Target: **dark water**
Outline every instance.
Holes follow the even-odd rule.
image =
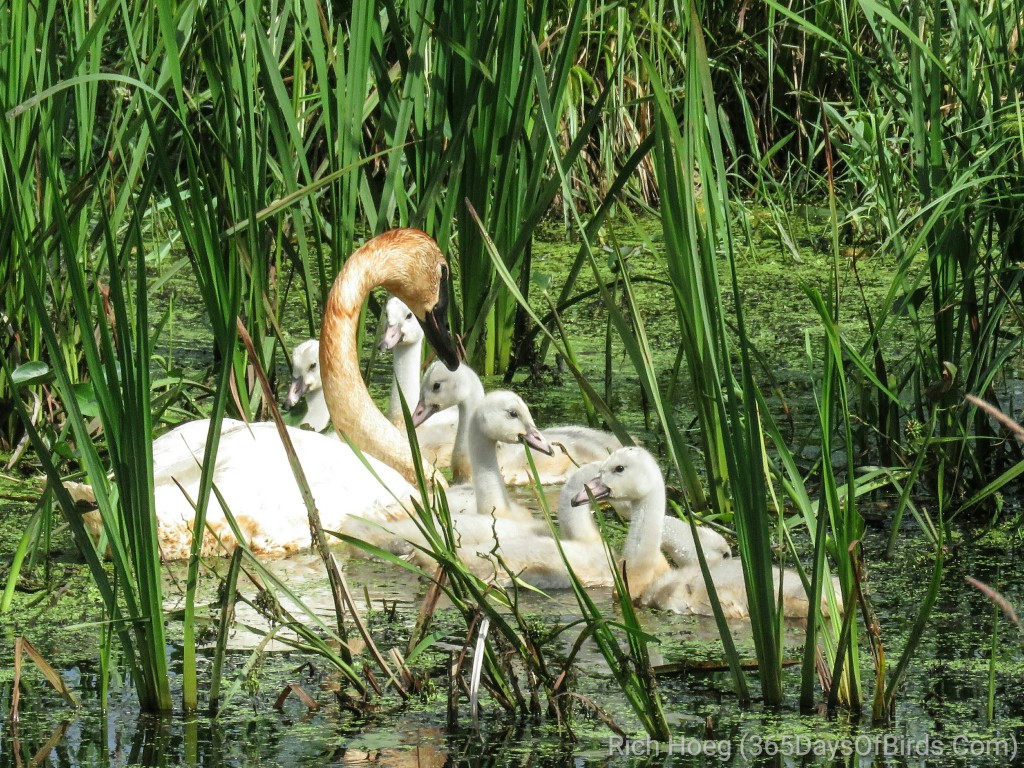
[[[96,627],[85,625],[99,613],[81,570],[69,562],[57,566],[65,592],[33,613],[18,611],[5,627],[0,766],[27,764],[54,739],[56,744],[43,763],[54,765],[396,765],[699,765],[721,762],[729,765],[858,764],[969,766],[1022,764],[1014,748],[1024,737],[1024,656],[1017,631],[1001,619],[997,647],[995,720],[987,723],[987,687],[993,616],[991,604],[962,581],[969,574],[1000,588],[1017,605],[1024,604],[1021,542],[965,544],[949,563],[939,604],[897,699],[896,722],[889,728],[872,728],[866,711],[859,720],[844,712],[834,719],[797,713],[798,667],[786,670],[789,707],[777,712],[738,707],[726,672],[676,674],[661,678],[660,689],[673,731],[672,743],[638,741],[625,746],[598,720],[582,709],[572,724],[579,741],[569,744],[549,724],[511,720],[486,699],[479,730],[472,730],[465,700],[459,715],[464,728],[450,733],[445,726],[445,653],[421,658],[412,668],[431,679],[423,694],[404,705],[393,695],[380,699],[372,712],[352,713],[334,697],[335,676],[318,658],[275,643],[254,651],[266,624],[252,611],[240,610],[224,687],[238,686],[221,717],[157,718],[139,715],[129,680],[120,679],[116,662],[109,710],[100,712]],[[908,525],[898,557],[891,561],[869,556],[869,587],[889,662],[894,665],[922,597],[932,561],[921,536]],[[354,594],[370,594],[371,606],[361,608],[378,643],[403,648],[425,589],[415,578],[379,563],[350,558],[345,569]],[[653,648],[655,663],[722,659],[716,626],[709,619],[645,612],[645,628],[661,641]],[[17,728],[9,723],[11,647],[16,635],[26,634],[82,699],[83,709],[73,711],[30,668]],[[586,647],[579,659],[575,691],[598,704],[629,733],[641,733],[599,655]],[[319,564],[308,554],[273,563],[289,587],[327,616],[330,606]],[[553,599],[531,598],[524,605],[545,623],[570,620],[577,612],[572,596],[555,592]],[[273,703],[288,684],[298,684],[321,705],[313,712],[292,696],[276,711]],[[464,631],[458,618],[442,608],[436,629],[457,644]],[[797,621],[786,625],[787,656],[798,661],[803,632]],[[744,657],[754,656],[747,623],[736,621],[731,628]],[[171,622],[169,653],[173,675],[180,672],[179,625]],[[867,702],[873,690],[871,663],[865,646],[861,661]],[[595,600],[611,605],[608,590],[594,590]],[[835,749],[835,758],[800,754]],[[167,608],[175,608],[175,591],[171,581]]]
[[[257,612],[240,605],[224,683],[230,698],[219,717],[141,716],[122,662],[112,659],[110,707],[100,708],[99,600],[67,537],[58,532],[49,569],[35,567],[10,616],[0,617],[0,767],[37,764],[66,766],[129,765],[287,766],[342,765],[421,766],[831,765],[952,766],[1024,765],[1024,647],[1019,630],[1000,615],[996,635],[994,719],[988,720],[988,682],[995,616],[992,604],[963,580],[971,575],[999,589],[1024,614],[1024,547],[1018,527],[979,538],[982,530],[965,525],[955,531],[940,598],[898,695],[894,724],[879,729],[869,722],[874,669],[862,632],[861,658],[865,703],[860,717],[844,711],[833,718],[798,713],[799,666],[785,671],[786,708],[739,707],[726,671],[677,673],[660,678],[659,687],[672,728],[673,741],[661,744],[638,740],[626,745],[585,705],[579,706],[572,725],[577,741],[565,740],[550,723],[510,719],[485,696],[479,729],[472,729],[464,697],[458,730],[448,730],[445,719],[447,650],[428,651],[410,666],[430,682],[408,704],[391,695],[376,699],[372,710],[355,712],[337,700],[337,676],[317,656],[292,649],[279,640],[260,645],[269,625]],[[932,569],[931,550],[914,522],[904,523],[894,559],[882,558],[888,531],[884,513],[866,536],[868,588],[891,673],[914,622]],[[380,646],[404,650],[426,587],[406,571],[350,556],[345,575]],[[655,663],[723,660],[713,620],[644,611],[645,628],[660,641],[653,649]],[[805,365],[800,364],[801,329],[814,324],[789,313],[775,329],[762,322],[759,343],[782,362],[774,370],[798,414],[807,391]],[[584,645],[573,688],[632,735],[643,733],[598,652]],[[520,386],[541,425],[581,420],[584,411],[570,376],[559,379],[553,360],[534,381]],[[9,722],[14,639],[26,635],[82,699],[82,709],[72,710],[29,664],[17,724]],[[332,606],[320,562],[307,554],[273,562],[272,568],[314,611],[330,620]],[[631,429],[657,451],[657,436],[646,432],[634,375],[613,344],[613,402]],[[582,306],[565,320],[571,331],[590,340],[579,354],[597,382],[604,369],[602,330],[592,307]],[[669,309],[667,293],[653,288],[644,294],[652,324],[651,339],[667,380],[677,339],[659,318]],[[572,621],[578,614],[572,595],[555,593],[551,599],[528,597],[523,604],[542,627]],[[764,276],[750,288],[765,319],[779,312],[773,286],[792,278],[790,264],[768,260]],[[0,500],[0,563],[9,560],[31,505]],[[186,366],[201,367],[210,347],[201,328],[167,348]],[[434,632],[457,648],[466,634],[461,619],[442,607]],[[168,653],[176,695],[180,701],[180,624],[170,621]],[[169,568],[166,609],[180,608],[182,569]],[[799,661],[804,630],[795,622],[784,629],[788,657]],[[320,704],[312,711],[293,695],[275,710],[279,693],[296,683]],[[743,656],[754,658],[748,623],[733,622],[732,631]],[[372,383],[377,394],[386,392],[388,368],[379,365]],[[557,659],[577,633],[570,632],[547,649]],[[594,590],[595,601],[612,611],[609,591]],[[210,663],[208,642],[201,647],[200,680]],[[561,263],[555,251],[542,265],[556,273]],[[674,403],[684,417],[689,406],[682,390]],[[207,579],[205,600],[213,600],[216,581]],[[303,335],[298,321],[292,324],[297,342]],[[756,674],[747,674],[756,697]]]

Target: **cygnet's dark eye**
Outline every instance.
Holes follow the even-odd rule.
[[[317,364],[318,363],[315,362],[311,363],[308,370],[311,371],[315,370],[317,368]]]
[[[615,467],[613,471],[616,473],[623,473],[625,468],[624,466],[620,464]]]
[[[518,419],[519,417],[518,411],[514,409],[510,409],[508,412],[508,416],[512,419]]]
[[[432,391],[436,392],[440,392],[441,386],[440,382],[435,382],[432,386]]]
[[[413,318],[413,314],[410,312],[409,312],[406,317],[406,320],[410,320]]]

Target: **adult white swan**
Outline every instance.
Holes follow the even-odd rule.
[[[421,324],[442,362],[456,368],[458,360],[446,325],[447,265],[434,240],[419,230],[399,229],[374,237],[349,257],[330,291],[325,308],[320,347],[320,365],[325,398],[336,429],[365,453],[380,481],[345,444],[314,432],[288,429],[326,527],[337,528],[350,513],[384,521],[403,513],[398,503],[416,493],[406,480],[415,474],[408,442],[374,405],[359,372],[357,336],[360,309],[368,292],[380,284],[404,300]],[[245,423],[224,421],[213,480],[256,553],[281,554],[309,544],[305,509],[274,423]],[[158,534],[165,559],[185,557],[191,544],[192,505],[210,424],[208,420],[198,420],[179,427],[154,442],[154,473]],[[211,496],[203,552],[229,552],[236,546],[218,502]]]

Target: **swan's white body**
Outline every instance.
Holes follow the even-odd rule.
[[[460,426],[456,434],[451,459],[451,465],[456,482],[466,482],[474,470],[470,459],[469,430],[462,427],[485,394],[479,377],[469,366],[462,364],[454,372],[436,363],[427,369],[420,387],[420,397],[414,417],[414,423],[421,424],[435,414],[453,406],[458,406]],[[545,484],[563,484],[575,471],[578,465],[602,460],[622,444],[608,432],[577,426],[564,426],[544,429],[542,433],[555,450],[551,456],[535,455],[534,459],[541,482]],[[503,481],[510,485],[526,485],[534,482],[525,452],[521,445],[499,445],[498,460]]]
[[[340,528],[349,515],[384,522],[406,514],[400,505],[416,492],[405,479],[415,474],[407,441],[373,404],[360,373],[356,340],[360,309],[369,291],[380,284],[402,297],[424,323],[441,359],[454,367],[458,363],[445,323],[447,266],[436,244],[423,231],[403,229],[384,233],[367,242],[349,257],[328,296],[321,335],[319,371],[334,426],[361,449],[380,481],[343,442],[307,430],[287,430],[326,528]],[[310,537],[306,509],[274,423],[246,424],[224,420],[212,479],[254,552],[275,556],[309,545]],[[209,425],[208,419],[183,424],[154,443],[155,508],[161,552],[165,560],[185,557],[191,546],[194,512],[188,498],[196,498]],[[230,553],[237,545],[215,496],[211,494],[203,546],[204,553]],[[94,514],[90,527],[98,535],[99,516]]]
[[[284,404],[286,408],[293,408],[301,398],[305,400],[307,408],[299,426],[307,426],[316,432],[322,432],[330,426],[331,422],[322,386],[322,382],[319,366],[319,342],[314,339],[309,339],[296,346],[292,353],[292,380]]]
[[[674,569],[653,582],[645,591],[640,600],[639,604],[683,614],[709,616],[714,615],[709,594],[699,565],[691,564],[679,569]],[[750,618],[742,564],[738,559],[722,560],[708,564],[709,574],[713,582],[725,617],[744,619]],[[781,578],[783,582],[782,611],[785,617],[802,618],[807,616],[809,601],[799,576],[794,570],[772,567],[773,592],[777,597]],[[828,600],[822,599],[822,615],[828,616]]]
[[[688,522],[677,517],[666,515],[663,522],[662,541],[661,551],[678,567],[698,563],[697,551],[692,531]],[[703,525],[698,525],[697,530],[702,550],[708,562],[731,558],[732,554],[728,541],[716,531]],[[626,520],[630,520],[632,504],[622,501],[613,502],[616,512]]]
[[[699,564],[672,569],[660,550],[665,516],[665,492],[662,474],[654,458],[644,449],[632,447],[618,450],[602,464],[597,477],[586,484],[593,497],[627,501],[632,505],[632,519],[623,552],[623,558],[630,594],[638,604],[685,614],[713,615],[708,592]],[[708,562],[709,573],[726,618],[749,618],[749,612],[742,565],[738,559]],[[784,587],[782,609],[785,616],[806,617],[809,601],[796,571],[772,567],[776,591],[781,579]],[[589,499],[585,490],[576,496],[577,503],[583,504]],[[823,615],[828,615],[827,601],[822,599]]]
[[[225,418],[222,422],[213,483],[225,500],[251,549],[260,555],[284,555],[306,547],[311,543],[309,522],[303,499],[275,424],[269,422],[245,423]],[[287,428],[325,529],[337,529],[354,509],[363,517],[386,521],[406,514],[396,499],[406,500],[416,492],[395,470],[371,457],[366,458],[380,479],[380,483],[349,447],[338,440],[306,430]],[[198,420],[182,425],[154,441],[154,485],[162,556],[166,559],[187,558],[191,544],[191,526],[195,513],[189,499],[197,499],[210,420]],[[216,496],[211,493],[207,514],[208,531],[202,544],[205,555],[232,550],[237,542]]]
[[[403,396],[410,411],[415,408],[420,388],[420,371],[424,333],[412,312],[399,298],[391,297],[384,308],[387,320],[384,334],[379,346],[381,351],[391,350],[393,354],[393,376],[387,416],[403,433],[405,428],[401,402]],[[415,427],[421,454],[425,461],[437,467],[450,467],[452,449],[455,439],[459,414],[457,408],[451,407],[440,412],[428,422]]]
[[[521,530],[518,535],[502,537],[499,547],[487,546],[471,547],[459,554],[461,558],[478,577],[505,583],[512,575],[540,589],[560,589],[570,587],[569,577],[557,543],[545,529]],[[592,463],[579,468],[569,479],[560,491],[557,509],[561,549],[581,584],[588,587],[611,586],[613,582],[611,569],[601,535],[589,505],[573,506],[573,498],[582,491],[585,482],[595,476],[598,464]]]

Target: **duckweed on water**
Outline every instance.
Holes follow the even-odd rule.
[[[1024,701],[1020,700],[1021,654],[1010,641],[997,673],[1000,696],[996,726],[982,727],[989,607],[982,597],[960,589],[960,573],[975,569],[971,559],[950,571],[936,619],[936,631],[930,634],[906,683],[894,729],[873,730],[848,717],[836,722],[790,713],[744,712],[736,707],[726,672],[678,673],[662,678],[661,691],[669,710],[673,744],[638,743],[629,748],[619,745],[616,734],[583,705],[573,725],[580,742],[573,746],[561,741],[551,726],[509,725],[500,711],[486,704],[480,732],[447,733],[444,724],[446,653],[425,656],[416,665],[418,672],[429,672],[433,683],[407,707],[386,696],[371,713],[356,714],[342,707],[331,692],[333,676],[315,660],[295,651],[266,653],[258,668],[258,684],[240,696],[217,722],[202,718],[186,722],[138,717],[128,684],[117,687],[107,718],[97,715],[93,627],[70,626],[45,647],[82,693],[87,708],[76,716],[35,676],[25,699],[19,744],[37,749],[66,717],[73,721],[57,753],[65,765],[92,765],[101,755],[111,755],[112,765],[149,764],[155,754],[170,762],[190,762],[196,754],[204,765],[317,765],[333,761],[370,760],[382,765],[400,765],[414,757],[420,765],[460,764],[521,765],[524,759],[537,766],[586,765],[644,765],[655,756],[673,765],[699,764],[700,755],[689,754],[714,742],[730,752],[729,765],[752,765],[754,748],[802,749],[817,743],[843,744],[895,735],[910,740],[966,734],[991,741],[1021,730]],[[878,605],[887,651],[894,656],[911,620],[905,609],[915,606],[915,557],[888,562],[873,560],[870,587]],[[712,622],[649,611],[642,618],[660,640],[654,651],[666,663],[722,658]],[[378,608],[367,615],[379,638],[389,626],[400,648],[416,609],[419,592],[396,592],[394,575],[377,563],[350,559],[347,569],[352,587],[399,601],[395,616]],[[631,729],[631,715],[597,657],[584,653],[576,679],[579,693],[595,702],[619,724]],[[271,706],[278,693],[291,683],[299,684],[322,705],[313,713],[291,697],[280,713]],[[568,605],[557,595],[554,603],[538,598],[529,605],[545,623],[568,614]],[[433,630],[457,644],[463,631],[458,622],[448,623],[443,609]],[[238,679],[250,653],[242,649],[229,654],[227,679]],[[1008,596],[1022,602],[1018,568],[1004,571]],[[927,763],[931,765],[1003,765],[1006,761],[949,759]],[[61,596],[55,611],[66,603],[80,605],[84,592],[84,588]],[[749,657],[749,635],[737,621],[734,634]],[[0,766],[13,764],[10,740],[5,736]],[[30,631],[32,627],[14,619],[11,632]],[[135,745],[124,753],[110,753],[114,743]],[[964,623],[964,614],[982,617],[976,624]],[[915,765],[897,756],[892,765]],[[298,573],[309,567],[300,560]]]
[[[34,594],[19,593],[14,613],[5,618],[5,641],[0,653],[2,707],[9,706],[12,639],[23,632],[77,685],[87,706],[72,714],[31,669],[16,746],[5,717],[0,748],[0,768],[36,752],[66,717],[71,722],[55,753],[65,765],[178,763],[277,765],[372,762],[382,765],[567,765],[704,764],[704,752],[713,748],[732,765],[755,765],[754,744],[786,749],[896,734],[907,739],[962,733],[989,740],[1021,732],[1024,703],[1021,699],[1022,652],[1013,627],[1001,623],[996,723],[983,726],[992,608],[982,595],[963,587],[963,575],[974,575],[1002,590],[1017,606],[1023,605],[1021,559],[1005,553],[1021,549],[1019,532],[989,533],[984,543],[967,540],[949,570],[931,626],[898,699],[897,720],[892,729],[874,730],[849,715],[834,721],[788,713],[745,712],[737,707],[727,671],[694,671],[693,665],[723,660],[716,629],[710,620],[653,612],[642,612],[644,628],[661,641],[651,648],[657,664],[689,666],[662,676],[660,687],[673,731],[674,744],[636,743],[627,748],[590,705],[581,700],[572,724],[578,743],[567,744],[550,724],[508,723],[502,712],[485,699],[480,731],[448,732],[445,725],[448,647],[461,648],[466,628],[442,606],[431,632],[450,645],[427,650],[411,666],[428,681],[423,692],[403,707],[396,697],[384,696],[372,711],[355,713],[335,698],[336,681],[314,657],[272,645],[247,674],[256,635],[240,629],[233,635],[225,679],[240,690],[217,721],[141,718],[133,703],[131,682],[115,676],[110,712],[99,714],[95,624],[100,604],[82,567],[66,556],[51,563],[51,594],[33,606]],[[805,330],[818,326],[800,292],[800,280],[823,284],[832,262],[808,243],[800,263],[767,248],[742,260],[748,303],[759,335],[754,338],[774,375],[797,405],[806,394],[811,368],[803,352]],[[888,563],[879,552],[868,557],[868,582],[889,659],[898,657],[932,559],[920,535],[909,525],[897,558]],[[365,585],[372,601],[364,616],[381,647],[404,649],[426,587],[410,576],[379,563],[350,558],[346,577],[360,604]],[[574,690],[631,734],[638,728],[600,656],[585,648],[578,661]],[[536,406],[539,423],[580,420],[583,412],[572,380],[558,381],[555,363],[528,382],[523,370],[515,383]],[[669,292],[655,283],[637,283],[662,379],[668,385],[676,349],[675,329],[661,326],[672,316]],[[604,322],[595,305],[582,304],[566,313],[566,325],[589,372],[603,370]],[[278,562],[278,568],[307,601],[328,616],[331,605],[316,558],[303,556]],[[613,338],[613,386],[629,427],[644,434],[636,381]],[[556,595],[554,600],[529,597],[524,606],[543,628],[570,622],[577,611],[571,598]],[[177,362],[192,376],[207,364],[208,338],[201,328],[194,343],[175,345]],[[29,507],[20,504],[3,510],[3,552],[9,553]],[[300,684],[321,706],[312,712],[292,696],[278,712],[272,704],[288,684]],[[556,280],[571,246],[558,245],[536,259]],[[636,276],[657,274],[654,255],[641,249],[629,257]],[[929,765],[1003,765],[1006,760],[947,756]],[[747,624],[736,621],[733,633],[743,658],[754,657]],[[796,624],[786,624],[787,656],[798,660],[803,633]],[[378,365],[371,384],[378,399],[386,398],[389,369]],[[886,280],[865,281],[866,263],[857,264],[871,302]],[[684,415],[689,409],[685,387],[676,387],[676,406]],[[169,648],[173,676],[179,675],[179,649]],[[168,587],[168,611],[176,607],[180,589]],[[911,757],[895,755],[891,765],[915,765]],[[796,688],[797,670],[789,668],[787,689]],[[852,324],[845,330],[854,335],[867,333],[863,326]],[[168,573],[180,581],[183,571],[174,564]],[[604,605],[610,605],[610,594],[594,591]],[[869,540],[884,538],[884,531],[868,531]],[[70,553],[70,542],[60,538],[56,545]],[[464,701],[459,720],[469,723]],[[885,264],[870,264],[885,276]],[[303,336],[300,322],[291,332]]]

